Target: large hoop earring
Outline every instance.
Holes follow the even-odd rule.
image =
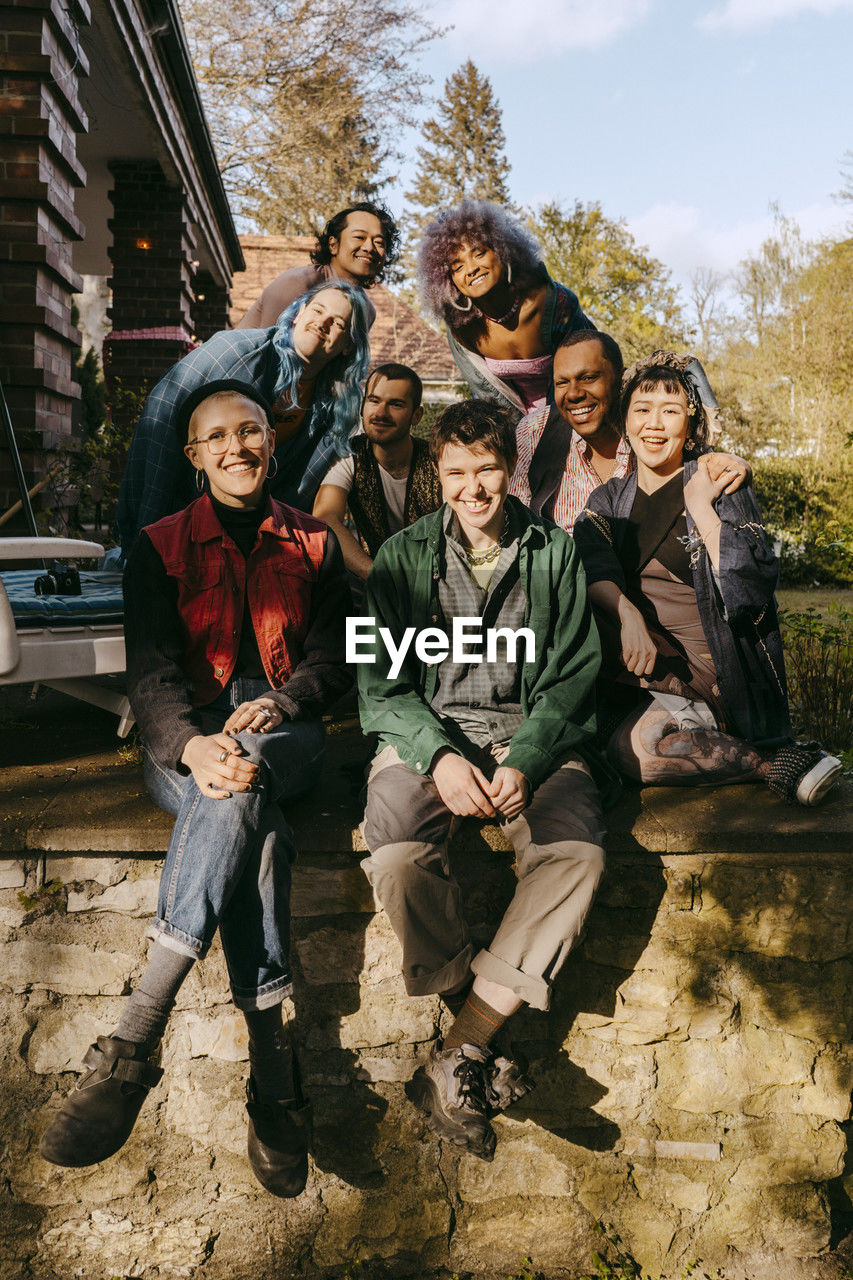
[[[201,495],[204,491],[204,480],[205,474],[203,470],[199,468],[196,468],[195,473],[195,485],[197,490]]]
[[[511,262],[508,261],[506,269],[506,277],[507,285],[511,285],[512,279],[512,275]]]
[[[469,297],[465,299],[467,305],[463,306],[460,302],[454,300],[453,304],[456,309],[460,311],[465,312],[472,310],[473,304],[473,300]]]
[[[279,467],[278,461],[275,455],[271,454],[270,461],[266,477],[267,481],[274,479],[278,473]],[[274,463],[275,470],[272,469]]]

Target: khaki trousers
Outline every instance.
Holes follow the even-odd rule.
[[[599,794],[582,759],[572,755],[538,788],[531,802],[518,818],[502,824],[516,854],[517,889],[489,947],[475,955],[461,909],[459,887],[450,870],[447,845],[455,819],[441,799],[433,782],[403,764],[394,748],[388,746],[373,759],[363,833],[371,855],[361,863],[403,948],[403,975],[409,995],[449,992],[459,988],[472,972],[506,987],[535,1009],[548,1009],[552,981],[579,936],[604,868],[604,831]],[[506,745],[492,750],[491,772],[508,752]]]

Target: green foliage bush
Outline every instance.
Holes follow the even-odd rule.
[[[780,615],[783,631],[790,700],[796,731],[801,737],[816,740],[833,753],[840,754],[849,768],[853,768],[853,611],[831,604],[825,618],[814,607],[801,612],[782,611]]]
[[[774,459],[755,463],[754,487],[768,531],[780,541],[781,581],[786,586],[826,585],[843,587],[853,585],[853,469],[848,465],[840,467],[834,474],[815,477],[806,459]]]
[[[83,362],[78,363],[84,409],[80,437],[62,448],[63,469],[59,479],[62,487],[71,486],[79,494],[78,503],[68,527],[78,530],[90,523],[100,530],[99,539],[110,545],[121,480],[130,443],[147,394],[147,388],[127,388],[117,378],[111,388],[110,407],[107,411],[103,378],[95,352],[91,348]]]

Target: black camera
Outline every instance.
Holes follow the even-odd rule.
[[[76,567],[53,564],[46,573],[35,578],[34,583],[34,591],[39,596],[54,595],[78,596],[82,594],[82,590],[79,573]]]

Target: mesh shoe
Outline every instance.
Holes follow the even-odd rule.
[[[83,1064],[88,1070],[81,1078],[42,1138],[40,1146],[41,1155],[49,1162],[66,1167],[84,1167],[98,1163],[117,1152],[127,1141],[149,1089],[158,1083],[163,1074],[162,1069],[147,1059],[135,1059],[136,1045],[114,1037],[98,1037],[97,1042],[88,1048]]]
[[[498,1055],[492,1059],[489,1070],[489,1108],[493,1115],[504,1111],[535,1088],[535,1081],[525,1074],[525,1066],[520,1062],[508,1056]]]
[[[824,799],[839,779],[842,772],[842,764],[838,759],[825,753],[817,742],[795,744],[780,749],[773,759],[767,779],[768,785],[773,792],[788,803],[799,803],[805,806],[816,806]]]
[[[423,1112],[432,1131],[487,1162],[493,1160],[496,1137],[488,1119],[491,1056],[487,1051],[469,1044],[446,1050],[435,1044],[431,1049],[427,1062],[419,1068],[405,1087],[406,1096]]]

